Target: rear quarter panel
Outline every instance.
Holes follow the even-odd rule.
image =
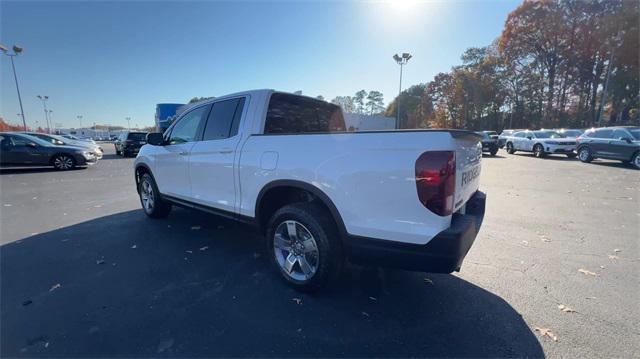
[[[292,135],[255,135],[248,138],[243,147],[239,167],[239,174],[241,198],[239,212],[243,215],[255,217],[256,200],[261,189],[272,181],[285,179],[302,181],[315,186],[330,198],[338,210],[349,234],[354,235],[419,244],[424,244],[441,231],[449,227],[451,216],[441,217],[430,212],[419,202],[415,182],[415,162],[419,155],[428,150],[452,150],[456,144],[448,132],[399,132]]]

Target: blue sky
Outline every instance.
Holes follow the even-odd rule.
[[[163,102],[185,102],[195,96],[218,96],[247,89],[268,88],[289,91],[302,90],[305,95],[322,95],[329,100],[338,95],[352,95],[360,89],[383,91],[386,104],[397,94],[399,68],[392,58],[395,52],[411,52],[413,56],[404,72],[403,87],[431,80],[434,75],[460,63],[460,56],[467,47],[487,45],[499,36],[508,13],[518,6],[519,1],[459,1],[421,2],[414,1],[386,2],[166,2],[157,1],[148,2],[39,2],[2,0],[0,4],[0,43],[8,47],[19,43],[25,50],[16,62],[27,123],[30,127],[44,122],[42,104],[35,96],[50,95],[48,107],[53,110],[53,122],[68,127],[78,127],[77,115],[83,115],[83,125],[98,124],[126,125],[125,117],[132,117],[131,125],[147,126],[153,124],[155,104]],[[0,115],[11,122],[18,123],[19,106],[8,57],[1,56]]]

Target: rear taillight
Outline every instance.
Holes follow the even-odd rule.
[[[441,216],[448,216],[453,212],[454,202],[456,164],[454,151],[430,151],[422,154],[417,160],[415,166],[415,172],[417,192],[420,202],[428,209],[434,213]]]

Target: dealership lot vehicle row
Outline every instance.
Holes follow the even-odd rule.
[[[640,334],[634,324],[640,320],[637,298],[639,264],[638,251],[640,181],[638,172],[616,161],[597,161],[587,167],[576,159],[550,157],[544,162],[525,152],[508,155],[503,151],[483,159],[480,188],[488,194],[487,209],[483,227],[460,272],[449,276],[351,266],[335,289],[321,296],[302,295],[286,287],[271,273],[261,237],[245,227],[209,215],[178,209],[167,220],[146,221],[132,183],[133,159],[116,156],[112,146],[105,146],[104,159],[90,169],[59,172],[51,170],[2,170],[0,181],[2,196],[1,218],[2,324],[2,350],[2,356],[38,355],[167,355],[172,356],[270,353],[275,356],[325,355],[518,356],[637,356],[640,352]],[[251,346],[247,344],[247,334],[254,338]]]

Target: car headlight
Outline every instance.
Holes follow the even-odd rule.
[[[93,152],[86,151],[82,151],[82,155],[86,158],[93,158],[94,156]]]

